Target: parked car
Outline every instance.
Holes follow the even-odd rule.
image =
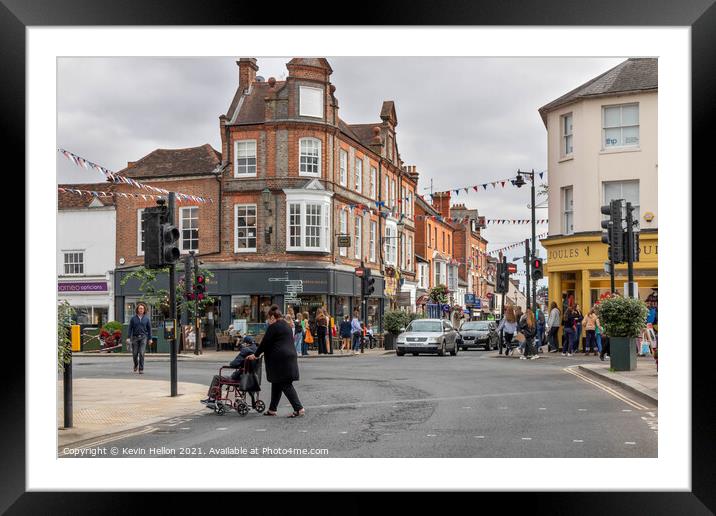
[[[411,353],[416,356],[421,353],[435,353],[443,357],[448,352],[454,357],[458,351],[458,333],[448,320],[440,319],[418,319],[411,322],[398,336],[396,343],[396,356],[403,356],[406,352]]]
[[[458,344],[461,349],[465,350],[471,348],[475,348],[482,347],[487,350],[497,349],[499,342],[499,337],[496,330],[497,326],[496,321],[469,321],[463,323],[459,330]]]

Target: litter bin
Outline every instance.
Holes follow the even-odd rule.
[[[386,350],[391,350],[395,349],[395,342],[397,338],[397,336],[389,332],[384,334],[383,341],[385,351]]]

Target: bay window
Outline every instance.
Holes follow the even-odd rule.
[[[331,204],[331,193],[323,190],[305,188],[284,190],[286,197],[286,251],[299,251],[330,252],[331,244],[330,230]],[[320,182],[314,181],[310,186]]]

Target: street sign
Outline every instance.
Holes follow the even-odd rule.
[[[365,272],[365,269],[360,267],[356,268],[355,267],[355,272],[356,276],[361,277],[363,277]]]
[[[509,273],[512,274],[517,272],[517,268],[516,264],[512,263],[508,263],[507,266]]]
[[[351,236],[349,235],[337,235],[337,246],[340,248],[347,248],[351,247]]]

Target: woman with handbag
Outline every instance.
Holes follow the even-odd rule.
[[[499,341],[499,354],[502,355],[502,348],[505,347],[505,355],[509,355],[510,349],[509,344],[510,344],[517,328],[517,322],[514,309],[512,306],[508,306],[505,310],[504,316],[498,325],[497,332],[501,337]]]
[[[519,334],[521,335],[524,343],[524,352],[520,359],[531,359],[540,358],[536,355],[532,354],[533,345],[536,334],[536,322],[534,314],[531,309],[528,308],[525,313],[524,317],[521,318],[518,327]]]
[[[316,322],[316,343],[318,347],[318,354],[328,354],[327,339],[328,341],[328,319],[322,308],[317,309]]]
[[[264,416],[276,416],[278,405],[282,395],[286,395],[294,410],[289,418],[301,417],[305,415],[305,411],[293,386],[293,382],[299,380],[299,374],[297,356],[293,338],[292,328],[283,317],[277,305],[272,305],[267,314],[268,327],[264,336],[255,353],[246,357],[246,360],[254,360],[264,354],[266,365],[266,376],[271,385],[271,399],[269,407]]]

